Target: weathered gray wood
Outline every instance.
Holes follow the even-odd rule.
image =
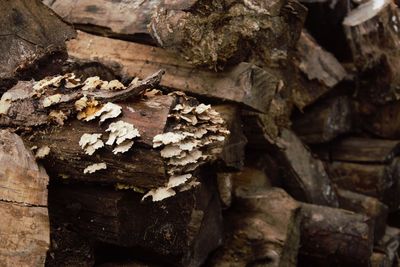
[[[75,33],[72,27],[66,24],[39,0],[17,0],[13,1],[1,1],[0,8],[0,92],[4,92],[7,89],[19,79],[22,78],[42,77],[54,72],[57,68],[56,61],[67,56],[65,49],[65,41],[74,37]]]
[[[35,266],[43,266],[46,258],[46,254],[50,241],[50,231],[47,207],[47,191],[48,177],[44,169],[36,164],[34,157],[30,151],[26,149],[22,140],[19,136],[6,130],[0,130],[0,232],[1,236],[0,241],[0,266],[20,266],[24,267]]]

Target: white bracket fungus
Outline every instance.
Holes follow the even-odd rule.
[[[106,143],[108,145],[113,145],[115,142],[117,145],[113,151],[114,154],[121,153],[123,153],[129,150],[132,146],[134,142],[131,140],[137,137],[141,137],[138,129],[133,126],[135,125],[122,121],[118,121],[116,122],[111,123],[106,131],[110,133],[109,138]]]
[[[82,135],[80,139],[79,144],[85,151],[86,154],[91,155],[98,149],[104,146],[104,144],[102,140],[100,139],[102,135],[103,134],[90,134],[86,133]]]
[[[122,112],[122,107],[118,105],[109,102],[106,104],[99,110],[93,114],[85,118],[85,121],[89,121],[95,119],[95,118],[100,116],[100,122],[104,122],[106,120],[111,118],[115,118],[119,116]]]
[[[148,192],[143,196],[142,201],[148,197],[152,196],[152,201],[160,201],[167,198],[174,196],[177,192],[172,188],[175,188],[184,185],[191,177],[192,179],[192,174],[183,174],[185,175],[175,176],[171,176],[167,185],[167,186],[154,189],[153,189]]]
[[[91,165],[90,165],[85,168],[83,172],[85,173],[83,174],[90,174],[95,172],[99,170],[106,169],[107,169],[107,167],[106,163],[96,163]]]

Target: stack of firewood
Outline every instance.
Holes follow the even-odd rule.
[[[341,1],[253,0],[129,1],[16,0],[0,2],[0,48],[0,127],[0,266],[343,266],[371,266],[390,267],[399,265],[400,236],[400,10],[391,0]]]

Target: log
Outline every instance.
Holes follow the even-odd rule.
[[[283,167],[282,176],[284,186],[287,190],[295,199],[309,203],[337,207],[338,205],[338,201],[335,190],[321,161],[313,157],[297,136],[290,130],[284,129],[279,140],[281,147],[276,149],[277,153],[277,156]]]
[[[374,265],[377,266],[384,266],[382,267],[391,266],[396,266],[399,262],[400,240],[400,229],[392,227],[387,227],[385,234],[383,238],[375,248],[376,253],[380,256],[371,258],[372,267],[375,261],[382,264],[380,265]]]
[[[22,140],[19,136],[6,130],[0,130],[0,231],[1,235],[0,244],[0,261],[3,266],[40,266],[44,264],[50,241],[49,232],[49,223],[47,207],[47,189],[48,177],[45,171],[42,167],[38,166],[33,155],[29,150],[25,148]]]
[[[347,190],[339,189],[337,191],[339,199],[339,207],[357,213],[364,214],[370,217],[374,222],[374,240],[376,244],[381,239],[385,233],[387,216],[388,216],[388,207],[381,202],[375,198],[356,193]]]
[[[330,53],[324,50],[314,39],[310,34],[303,30],[298,43],[297,44],[296,56],[294,64],[295,64],[297,72],[296,84],[298,85],[293,88],[292,94],[292,98],[295,104],[300,110],[312,104],[321,97],[326,94],[347,77],[347,72],[334,56]]]
[[[400,106],[399,101],[390,102],[384,105],[373,105],[370,103],[365,101],[361,101],[356,103],[358,123],[358,127],[365,131],[370,133],[376,136],[387,139],[400,139],[400,127],[399,123],[400,119]]]
[[[86,133],[104,133],[108,126],[104,124],[100,125],[96,122],[84,122],[74,119],[66,121],[62,127],[50,127],[25,136],[25,142],[31,146],[43,147],[48,145],[50,152],[42,161],[51,176],[65,178],[69,178],[82,181],[93,181],[103,183],[116,183],[121,182],[143,188],[153,188],[164,185],[168,179],[163,159],[158,150],[151,148],[154,136],[164,133],[169,112],[173,102],[173,98],[169,96],[164,96],[160,95],[148,100],[126,102],[125,104],[120,104],[123,108],[122,115],[119,120],[135,125],[139,130],[141,136],[134,145],[131,151],[123,154],[119,154],[115,155],[112,151],[112,147],[106,147],[98,151],[97,156],[91,156],[86,154],[79,144],[81,136]],[[84,174],[84,169],[88,166],[97,162],[106,162],[107,169],[95,172],[94,174]]]
[[[0,51],[0,92],[2,93],[12,86],[19,79],[27,79],[44,77],[57,70],[60,64],[56,61],[67,58],[65,41],[74,37],[75,33],[72,27],[65,23],[49,9],[38,0],[17,0],[15,1],[2,1],[0,4],[1,15],[0,24]]]
[[[367,266],[369,259],[372,254],[373,242],[373,222],[366,216],[340,209],[307,204],[302,204],[301,238],[299,256],[299,263],[303,266]]]
[[[44,0],[43,2],[52,9],[65,20],[73,24],[77,29],[104,36],[138,42],[155,43],[151,38],[147,26],[150,22],[154,12],[160,8],[166,8],[176,10],[190,9],[198,0],[182,1],[163,1],[159,0],[155,1],[146,0],[139,3],[119,0],[115,1],[98,0],[92,1],[87,0],[78,2],[70,0],[66,1],[54,0]]]
[[[273,188],[269,190],[260,191],[256,194],[251,193],[240,197],[226,216],[225,220],[228,230],[224,244],[213,256],[210,260],[208,266],[296,266],[297,260],[297,251],[299,247],[299,237],[300,215],[299,204],[288,195],[284,190],[277,188]]]
[[[222,68],[227,65],[243,61],[254,61],[257,65],[270,66],[287,62],[290,54],[298,40],[306,13],[306,9],[296,1],[289,1],[275,0],[268,3],[261,1],[233,1],[228,4],[222,0],[214,1],[200,0],[197,5],[187,11],[160,9],[155,13],[149,26],[152,35],[162,47],[176,51],[195,65],[206,66],[212,69]]]
[[[398,159],[396,158],[391,165],[373,164],[363,164],[343,162],[336,161],[326,164],[328,173],[333,183],[344,189],[352,191],[369,196],[374,197],[386,204],[391,212],[398,209],[399,203],[399,176]]]
[[[400,145],[399,141],[356,137],[349,137],[337,141],[332,144],[329,149],[330,157],[332,160],[359,163],[390,163],[395,157],[399,155],[400,151]]]
[[[82,60],[87,60],[96,61],[101,63],[116,71],[120,70],[121,76],[137,77],[142,79],[152,74],[161,68],[167,70],[160,84],[166,87],[182,91],[199,96],[238,103],[252,109],[264,112],[268,110],[269,104],[277,89],[282,82],[280,76],[267,69],[262,69],[247,63],[243,63],[231,68],[225,72],[219,73],[197,69],[183,60],[178,55],[166,51],[162,49],[144,45],[117,40],[113,40],[80,32],[78,32],[77,38],[67,43],[68,51],[69,55]]]
[[[312,144],[328,142],[331,141],[337,137],[350,131],[352,126],[352,112],[350,100],[347,96],[340,96],[342,97],[331,98],[325,101],[322,101],[313,106],[303,111],[305,112],[294,118],[293,119],[293,129],[303,142]]]
[[[392,1],[386,0],[384,1],[369,1],[361,4],[347,15],[343,22],[344,27],[348,41],[350,45],[354,62],[360,73],[360,84],[358,92],[359,97],[373,103],[381,104],[398,99],[398,95],[397,91],[400,84],[399,65],[399,55],[398,46],[400,42],[399,27],[400,12],[395,4]]]
[[[50,211],[50,223],[51,229],[50,234],[51,244],[47,254],[45,267],[66,267],[70,266],[91,267],[95,265],[95,244],[85,236],[81,235],[81,234],[68,229],[69,225],[57,225],[54,221],[52,213]]]
[[[130,190],[126,191],[117,191],[103,187],[94,187],[79,185],[57,185],[49,188],[50,212],[54,217],[57,223],[68,223],[72,229],[90,240],[99,241],[119,246],[123,250],[128,250],[131,256],[140,256],[140,251],[147,251],[150,258],[176,266],[198,266],[203,263],[209,253],[221,244],[222,238],[222,220],[219,200],[213,182],[213,176],[207,173],[200,176],[201,185],[179,193],[174,197],[158,202],[147,201],[141,202],[142,194],[136,193]]]
[[[233,171],[237,171],[242,169],[244,164],[245,158],[245,147],[247,143],[247,139],[245,135],[244,136],[242,121],[240,116],[241,112],[240,107],[233,105],[223,104],[213,106],[214,109],[221,114],[221,117],[225,120],[227,124],[227,128],[230,132],[230,134],[225,142],[223,150],[219,157],[222,162],[221,168],[225,171],[231,170]]]

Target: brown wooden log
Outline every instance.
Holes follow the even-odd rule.
[[[356,103],[357,114],[358,122],[358,127],[365,131],[370,133],[376,136],[387,139],[400,139],[400,127],[399,123],[400,119],[400,102],[396,101],[390,102],[384,105],[374,105],[369,102],[365,101],[361,101]]]
[[[367,195],[378,199],[387,205],[391,211],[397,210],[399,205],[399,165],[397,157],[390,165],[374,164],[363,164],[343,162],[335,161],[327,164],[327,170],[333,183],[344,189]]]
[[[47,208],[47,189],[48,177],[43,168],[38,166],[32,153],[24,147],[22,139],[17,135],[6,130],[0,130],[0,137],[0,231],[1,235],[0,244],[0,262],[2,266],[40,266],[44,264],[46,257],[46,253],[50,243],[49,230],[49,222]]]
[[[57,70],[57,66],[62,65],[56,62],[67,57],[65,49],[65,41],[75,36],[73,28],[66,24],[49,9],[38,0],[31,1],[27,0],[17,0],[15,1],[2,1],[0,4],[1,15],[0,24],[0,62],[0,91],[3,92],[7,89],[19,79],[24,78],[30,79],[42,77]]]
[[[337,190],[339,201],[339,207],[357,213],[364,214],[370,217],[374,222],[374,240],[376,244],[381,239],[385,233],[387,216],[388,216],[388,207],[381,202],[375,198],[356,193],[347,190],[339,189]]]
[[[310,34],[303,30],[297,45],[295,64],[298,72],[296,82],[297,86],[294,87],[292,93],[292,98],[296,106],[301,110],[307,106],[314,103],[319,98],[327,93],[346,77],[347,73],[343,67],[332,54],[324,50],[313,38]]]
[[[163,159],[158,150],[152,148],[153,137],[164,132],[166,126],[168,115],[173,103],[173,98],[169,96],[163,96],[161,95],[147,100],[133,101],[122,104],[123,108],[122,115],[119,119],[132,124],[139,129],[141,136],[135,143],[130,152],[116,155],[112,153],[112,147],[105,147],[96,152],[97,156],[86,155],[84,150],[80,147],[79,143],[81,136],[85,133],[104,133],[108,126],[104,124],[100,125],[96,122],[86,122],[73,119],[66,121],[62,127],[50,128],[35,132],[33,135],[27,135],[25,139],[30,146],[35,146],[39,147],[46,146],[50,147],[50,154],[43,159],[43,163],[50,175],[86,181],[94,181],[104,183],[116,183],[121,182],[143,188],[153,188],[164,185],[168,179]],[[98,171],[92,174],[84,174],[83,170],[88,166],[97,162],[105,162],[107,166],[106,170]]]
[[[118,246],[125,250],[129,250],[132,257],[140,255],[140,251],[145,250],[151,259],[157,260],[177,266],[198,266],[206,259],[207,255],[222,242],[222,220],[219,201],[213,182],[213,176],[205,175],[200,185],[187,191],[177,193],[177,195],[159,202],[152,202],[147,200],[141,202],[142,195],[131,191],[120,191],[99,187],[57,185],[49,189],[50,202],[50,212],[54,217],[57,223],[67,223],[71,225],[71,229],[76,231],[81,235],[86,236],[89,240],[100,241]]]
[[[299,263],[303,266],[367,266],[370,257],[372,253],[373,241],[373,224],[369,218],[346,210],[307,204],[303,204],[302,207],[301,239],[299,255]]]
[[[366,138],[350,137],[339,140],[331,145],[329,149],[330,151],[330,157],[332,160],[349,162],[368,163],[390,163],[400,152],[400,142],[398,141]]]
[[[330,180],[323,164],[320,160],[314,158],[310,152],[295,134],[289,130],[284,129],[281,134],[278,144],[281,146],[276,149],[278,160],[283,167],[282,174],[283,183],[288,192],[298,200],[304,201],[304,202],[335,207],[338,207],[338,201],[335,190]]]
[[[266,191],[241,196],[226,216],[225,220],[228,230],[224,244],[214,255],[209,262],[209,266],[296,266],[299,241],[300,212],[298,203],[291,198],[284,190],[278,188],[274,188]]]
[[[311,144],[328,142],[342,134],[349,132],[352,126],[352,112],[350,100],[347,96],[340,96],[342,97],[331,98],[325,101],[320,102],[306,110],[301,114],[293,119],[293,129],[300,138],[306,143],[311,143]]]
[[[120,69],[121,75],[126,75],[132,77],[138,77],[142,79],[153,73],[161,68],[166,70],[160,85],[170,88],[201,96],[222,100],[226,100],[238,103],[256,110],[264,112],[268,110],[269,104],[275,94],[276,90],[282,82],[281,77],[272,72],[267,69],[262,69],[247,63],[243,63],[224,72],[218,73],[196,69],[191,65],[186,62],[177,55],[166,51],[162,49],[118,40],[113,40],[88,34],[79,31],[77,38],[67,43],[69,55],[80,59],[100,62],[114,70]]]
[[[359,96],[373,103],[384,103],[398,99],[398,90],[400,85],[399,64],[399,55],[398,46],[400,42],[399,30],[400,22],[400,12],[395,4],[391,0],[379,1],[369,1],[361,4],[347,15],[343,22],[344,27],[352,52],[355,64],[361,74],[360,87],[358,91]]]

